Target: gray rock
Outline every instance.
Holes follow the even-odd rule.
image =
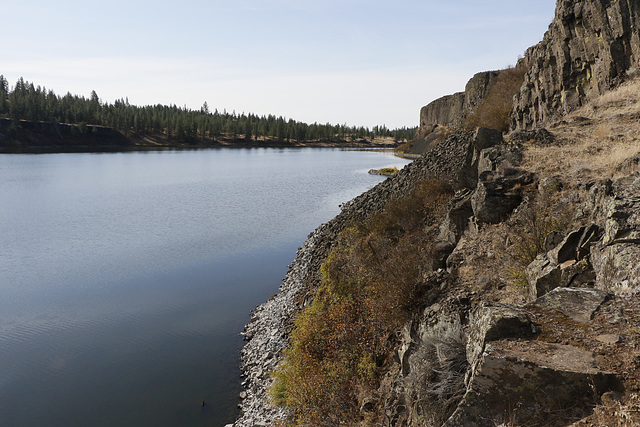
[[[614,375],[598,370],[594,353],[576,347],[531,340],[535,333],[535,327],[524,310],[510,305],[485,303],[472,313],[469,322],[469,336],[466,354],[471,367],[467,375],[466,392],[456,410],[443,426],[452,427],[476,427],[505,424],[514,425],[545,425],[551,416],[556,422],[563,416],[556,411],[562,408],[575,408],[576,402],[591,401],[595,403],[593,397],[617,388],[617,381]],[[595,309],[603,294],[598,291],[557,290],[551,295],[534,303],[554,307],[568,301],[577,305],[583,304],[584,312]],[[588,412],[591,408],[587,405],[583,408]],[[576,416],[574,411],[569,416]]]
[[[497,223],[503,221],[516,207],[520,205],[523,199],[521,186],[533,182],[533,177],[529,172],[518,170],[516,174],[504,175],[497,173],[485,172],[479,176],[478,182],[476,190],[471,199],[471,202],[474,214],[478,223]]]
[[[469,337],[467,347],[467,357],[469,364],[473,366],[484,350],[484,347],[487,342],[510,338],[527,338],[535,335],[536,330],[527,313],[522,309],[513,305],[505,304],[489,303],[485,302],[477,309],[472,313],[468,335]]]
[[[627,243],[603,247],[601,245],[592,249],[591,260],[596,276],[596,282],[595,286],[599,289],[617,294],[623,294],[627,293],[636,294],[640,293],[640,245]]]
[[[480,151],[478,161],[478,173],[480,176],[483,172],[490,171],[496,171],[501,168],[519,166],[522,161],[522,157],[523,147],[520,145],[499,145],[484,149]]]
[[[504,142],[502,134],[499,130],[481,127],[476,130],[474,138],[474,149],[478,155],[484,150],[489,148],[503,144]]]
[[[547,255],[551,263],[558,265],[570,260],[577,260],[578,247],[581,239],[585,231],[585,227],[580,227],[580,228],[569,233],[557,247],[549,251]]]
[[[594,402],[593,396],[601,394],[615,388],[617,384],[615,376],[597,369],[594,353],[572,346],[532,341],[521,347],[502,341],[488,344],[474,367],[465,396],[455,412],[444,425],[448,427],[481,427],[505,423],[511,425],[546,425],[551,416],[557,422],[563,417],[557,410],[561,408],[575,408],[576,402]],[[589,407],[585,404],[585,412],[590,411]]]
[[[527,307],[535,306],[547,309],[553,309],[558,310],[570,318],[578,322],[587,323],[592,319],[594,314],[603,303],[607,300],[608,296],[606,292],[596,289],[574,288],[556,288],[543,296],[528,304]]]
[[[514,98],[514,107],[511,118],[511,128],[518,130],[532,129],[559,118],[620,83],[628,71],[637,66],[640,60],[640,34],[637,30],[637,24],[640,20],[640,4],[635,0],[621,0],[613,2],[608,0],[584,0],[579,2],[563,1],[557,3],[556,15],[542,41],[527,51],[520,65],[528,69],[523,85]]]
[[[461,236],[468,227],[469,220],[473,215],[473,210],[471,204],[472,190],[465,189],[457,192],[450,203],[450,207],[440,228],[440,232],[439,239],[455,245],[459,241]]]
[[[557,247],[563,240],[565,236],[563,232],[557,231],[551,231],[545,238],[543,246],[546,252],[548,252]]]
[[[597,340],[605,344],[616,344],[621,342],[622,340],[621,336],[620,336],[616,334],[603,334],[596,337]]]
[[[597,186],[585,204],[584,211],[590,211],[592,216],[598,221],[604,222],[603,236],[601,243],[595,243],[596,239],[592,239],[588,242],[590,247],[590,260],[596,275],[596,281],[595,286],[608,292],[619,293],[640,293],[640,226],[640,174],[636,173],[612,182],[606,182],[607,186],[602,190]]]
[[[603,203],[603,211],[605,218],[605,223],[603,240],[603,244],[607,245],[619,243],[631,243],[640,244],[640,176],[635,174],[618,180],[613,183],[613,196],[606,199]]]
[[[531,300],[533,300],[547,293],[558,286],[561,280],[562,273],[559,266],[551,263],[545,254],[541,254],[536,257],[536,259],[525,268],[525,273],[529,287],[529,296]]]
[[[538,255],[534,261],[527,266],[525,272],[529,288],[529,295],[531,300],[541,297],[552,290],[559,287],[594,287],[596,279],[596,274],[588,257],[592,246],[600,236],[600,229],[595,223],[588,226],[583,226],[567,234],[558,244],[554,245],[561,237],[563,233],[553,232],[546,237],[544,245],[546,249],[553,248],[545,253]]]

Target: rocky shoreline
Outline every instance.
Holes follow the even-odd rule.
[[[286,410],[271,405],[268,390],[273,380],[270,375],[279,362],[286,346],[294,315],[310,302],[310,292],[320,281],[320,268],[339,232],[351,222],[364,219],[373,213],[382,210],[389,201],[408,193],[416,183],[430,174],[449,175],[454,171],[464,171],[467,176],[473,169],[478,157],[473,154],[481,147],[500,134],[484,128],[476,133],[458,132],[441,145],[440,150],[417,159],[394,175],[368,191],[341,206],[342,212],[330,221],[320,226],[309,235],[299,250],[285,277],[277,295],[255,309],[243,333],[247,342],[241,353],[241,364],[244,390],[241,394],[240,416],[232,426],[239,427],[269,425],[273,420],[286,417]]]
[[[243,387],[241,413],[233,427],[268,425],[287,416],[285,409],[272,406],[267,391],[272,381],[270,374],[283,356],[295,314],[309,304],[320,281],[320,268],[341,229],[382,209],[395,198],[406,195],[428,174],[450,179],[457,191],[440,228],[433,264],[442,266],[424,278],[437,293],[392,339],[394,348],[378,388],[357,397],[362,425],[408,426],[413,425],[480,426],[489,425],[555,425],[559,426],[640,425],[640,302],[640,275],[637,263],[640,253],[640,172],[638,166],[638,86],[622,87],[616,95],[599,98],[627,80],[633,82],[638,75],[640,6],[635,2],[590,0],[581,2],[557,1],[556,16],[542,42],[529,49],[518,65],[527,70],[511,110],[510,133],[505,141],[501,132],[480,127],[476,132],[456,131],[470,108],[476,108],[498,79],[494,72],[476,74],[463,93],[436,100],[421,111],[422,148],[413,154],[426,153],[387,180],[342,206],[342,213],[310,234],[290,267],[279,294],[257,308],[245,330],[246,345],[242,352]],[[444,126],[448,135],[434,143],[428,136]],[[516,251],[535,249],[532,259],[516,260]],[[568,214],[565,225],[545,224],[545,219],[560,217]],[[530,234],[543,248],[527,247]],[[618,158],[606,152],[624,148]],[[523,271],[513,268],[518,260]]]
[[[248,342],[241,351],[242,371],[245,378],[242,384],[245,389],[242,393],[241,416],[233,425],[238,427],[268,425],[269,420],[287,417],[284,408],[269,405],[268,389],[273,381],[270,374],[276,367],[283,351],[287,344],[287,337],[293,315],[298,309],[298,305],[313,259],[313,251],[321,234],[322,227],[310,234],[298,252],[277,294],[254,310],[250,321],[246,326],[243,335]]]

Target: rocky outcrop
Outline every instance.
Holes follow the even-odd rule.
[[[559,287],[554,289],[526,306],[528,307],[538,307],[547,310],[557,310],[576,322],[586,323],[593,319],[594,314],[602,305],[607,300],[609,296],[606,292],[600,290],[587,288],[563,288]]]
[[[277,295],[254,310],[250,322],[245,328],[244,337],[248,341],[241,353],[242,367],[244,375],[241,414],[234,425],[240,427],[267,424],[286,415],[284,409],[271,406],[268,389],[272,381],[270,374],[277,365],[286,346],[294,315],[308,302],[312,294],[311,290],[318,286],[320,278],[320,268],[339,232],[354,221],[362,220],[384,208],[388,201],[406,194],[425,177],[433,175],[450,180],[452,184],[459,185],[459,179],[472,188],[476,187],[477,175],[477,161],[481,150],[502,140],[500,135],[487,129],[474,132],[456,132],[444,141],[434,150],[406,166],[396,174],[349,202],[341,206],[342,212],[331,221],[318,227],[307,239],[290,267]]]
[[[435,125],[449,125],[456,128],[461,122],[462,117],[465,110],[465,101],[466,97],[464,92],[459,92],[452,95],[447,95],[437,99],[422,108],[420,112],[420,131],[425,134],[429,132]]]
[[[597,354],[566,338],[550,340],[548,335],[559,325],[571,332],[593,330],[590,340],[602,346],[615,346],[622,340],[617,334],[601,334],[602,327],[590,328],[596,315],[615,293],[636,292],[638,236],[640,229],[640,174],[613,181],[606,180],[592,185],[589,198],[579,210],[575,220],[586,224],[568,233],[551,233],[545,241],[546,251],[528,269],[531,303],[522,306],[482,302],[476,293],[454,288],[456,269],[433,271],[425,280],[439,290],[421,314],[406,324],[391,341],[395,341],[394,360],[378,389],[360,397],[360,410],[363,417],[377,417],[374,425],[397,426],[417,425],[478,426],[504,423],[516,425],[566,425],[568,420],[586,416],[604,393],[619,390],[619,378],[601,367]],[[344,205],[340,215],[311,234],[299,252],[277,296],[255,310],[245,333],[248,343],[242,353],[245,389],[241,415],[235,426],[269,425],[276,419],[287,415],[285,410],[270,406],[267,389],[271,381],[269,373],[276,367],[285,347],[293,316],[309,301],[309,290],[317,285],[319,268],[336,236],[350,221],[362,219],[379,210],[392,198],[405,194],[420,179],[434,173],[472,184],[463,186],[451,202],[449,214],[441,227],[440,237],[450,252],[472,225],[479,222],[473,203],[486,174],[527,175],[512,165],[520,159],[518,146],[492,145],[502,140],[491,138],[492,132],[482,130],[474,133],[457,132],[432,151],[373,189]],[[456,250],[447,258],[447,265],[455,264]],[[499,210],[488,198],[486,210]],[[533,192],[535,182],[521,182]]]
[[[598,95],[602,94],[621,82],[628,73],[635,72],[640,64],[640,4],[634,0],[586,0],[580,1],[558,0],[555,17],[541,42],[527,51],[523,60],[529,69],[519,93],[515,96],[510,128],[518,130],[531,129],[550,121],[554,121]]]
[[[540,254],[526,269],[526,274],[529,285],[529,295],[532,300],[540,297],[552,290],[559,287],[581,287],[588,286],[593,287],[596,277],[589,259],[590,249],[601,236],[601,228],[594,224],[587,227],[583,226],[571,232],[561,240],[556,231],[546,238],[547,243],[556,239],[558,243],[545,253]]]
[[[569,233],[561,241],[556,234],[548,237],[547,241],[556,239],[557,245],[545,253],[539,255],[526,269],[530,298],[535,299],[558,287],[594,287],[612,293],[640,293],[640,220],[640,174],[637,173],[614,181],[605,180],[593,186],[590,191],[588,200],[578,210],[578,218],[594,221],[590,225],[581,227]]]
[[[458,128],[462,123],[465,117],[478,105],[480,101],[486,97],[491,86],[501,71],[486,71],[474,75],[467,83],[464,91],[438,98],[422,108],[420,112],[420,134],[425,135],[431,132],[436,125],[444,125],[453,128]]]
[[[640,174],[635,174],[619,179],[609,185],[604,185],[609,189],[604,194],[599,203],[595,203],[595,216],[604,222],[604,234],[602,240],[596,244],[591,253],[591,259],[597,279],[596,284],[597,288],[616,293],[640,293],[640,228]],[[592,197],[597,199],[599,191],[592,191]]]
[[[465,382],[467,390],[456,410],[444,425],[450,426],[521,425],[566,425],[568,420],[580,413],[588,413],[603,393],[619,388],[616,376],[598,368],[595,353],[572,345],[553,343],[535,340],[540,328],[534,323],[530,309],[546,315],[559,308],[587,323],[591,318],[591,314],[606,300],[606,293],[593,290],[557,290],[529,305],[522,307],[500,304],[484,304],[474,311],[469,322],[467,353],[470,368]],[[582,405],[575,408],[578,401]]]
[[[497,172],[487,171],[482,173],[479,178],[477,188],[471,199],[471,204],[477,223],[497,223],[506,219],[511,212],[522,203],[523,198],[522,193],[523,186],[530,184],[534,181],[533,175],[529,172],[514,168],[510,168]]]

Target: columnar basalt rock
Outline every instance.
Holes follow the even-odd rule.
[[[523,62],[529,69],[520,92],[514,97],[514,108],[511,119],[511,128],[519,130],[531,129],[547,122],[556,120],[595,97],[602,94],[618,84],[630,73],[636,72],[640,64],[640,4],[635,0],[558,0],[555,17],[541,42],[527,50]]]
[[[500,73],[500,71],[487,71],[475,74],[467,83],[464,91],[438,98],[422,108],[420,112],[420,131],[423,135],[431,131],[434,125],[444,125],[453,128],[458,128],[462,123],[464,119],[487,95],[496,78]]]

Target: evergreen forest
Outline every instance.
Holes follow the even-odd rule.
[[[220,140],[242,142],[283,142],[290,143],[371,141],[377,138],[392,138],[398,143],[415,137],[416,128],[389,129],[385,126],[365,127],[314,123],[309,124],[273,115],[267,116],[214,110],[210,111],[206,101],[198,111],[174,105],[161,105],[137,106],[129,104],[128,99],[119,99],[112,103],[103,102],[93,90],[88,98],[68,93],[62,97],[53,91],[19,78],[12,88],[4,76],[0,74],[0,118],[10,119],[16,123],[21,120],[75,125],[80,133],[89,132],[87,125],[111,127],[128,137],[143,138],[156,135],[181,143],[198,144],[208,144]]]

